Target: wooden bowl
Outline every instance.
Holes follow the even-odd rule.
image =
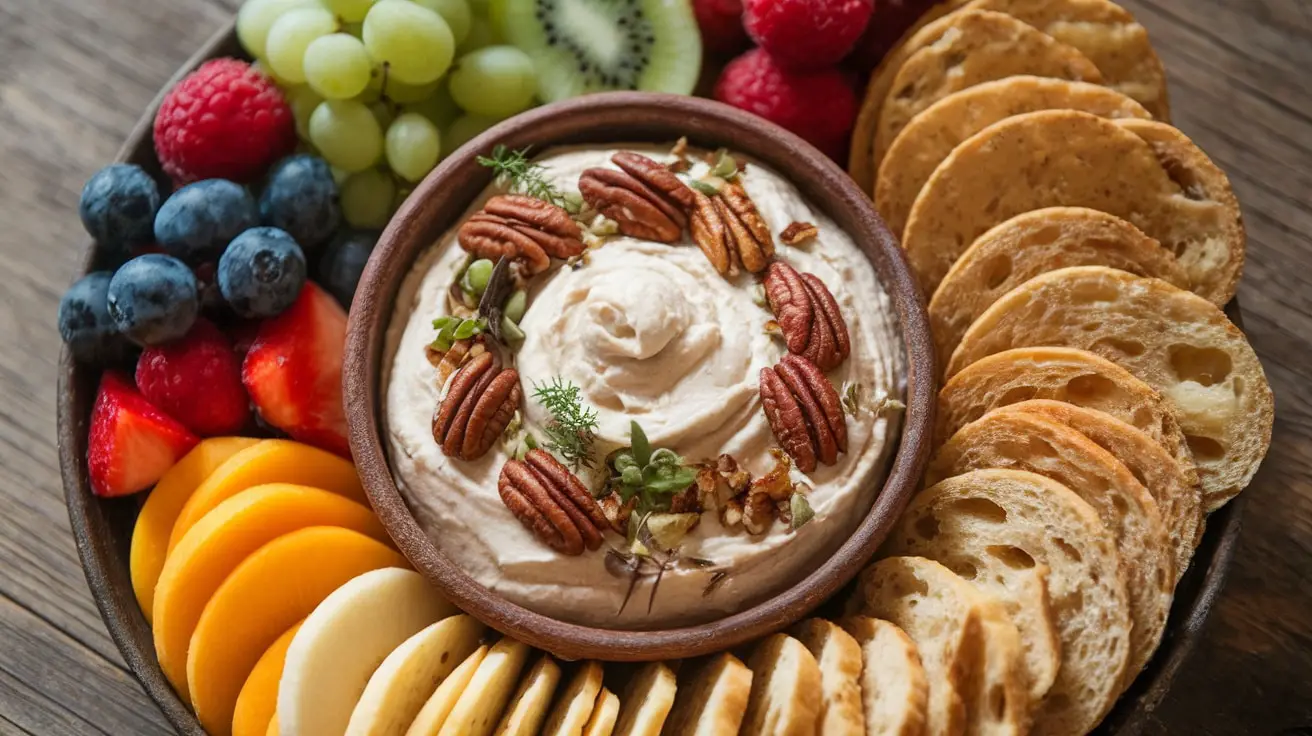
[[[617,660],[675,659],[722,650],[779,630],[809,613],[847,583],[869,561],[908,502],[927,462],[935,404],[934,359],[925,306],[899,246],[871,205],[842,169],[802,140],[764,120],[708,99],[648,93],[619,92],[588,96],[538,108],[497,125],[444,161],[414,192],[381,237],[358,287],[349,320],[344,382],[352,450],[365,487],[380,518],[407,557],[458,606],[498,631],[565,658]],[[849,234],[873,265],[897,315],[907,363],[906,414],[898,448],[876,501],[849,539],[831,557],[795,585],[750,608],[706,624],[661,630],[616,630],[567,623],[513,603],[475,581],[451,561],[420,528],[393,480],[384,445],[380,398],[385,335],[402,282],[417,259],[456,223],[479,193],[492,182],[492,172],[475,160],[497,145],[538,150],[559,144],[670,143],[683,136],[703,148],[729,147],[773,167]]]
[[[75,363],[66,351],[61,355],[57,405],[59,458],[70,524],[91,594],[124,661],[176,731],[187,736],[205,736],[198,720],[167,682],[155,656],[151,631],[137,604],[130,582],[128,546],[142,498],[102,499],[94,496],[89,489],[86,464],[88,422],[100,371]],[[1208,518],[1206,533],[1185,576],[1178,587],[1166,634],[1156,656],[1095,733],[1125,735],[1160,732],[1152,714],[1167,695],[1174,677],[1186,663],[1229,571],[1239,537],[1247,497],[1242,495]],[[142,116],[114,160],[138,164],[162,178],[152,145],[151,126],[159,101],[158,97]],[[212,57],[243,56],[230,23],[207,42],[180,70],[164,89]],[[90,270],[99,255],[93,243],[87,245],[83,271]],[[1238,324],[1239,310],[1233,303],[1229,312]]]

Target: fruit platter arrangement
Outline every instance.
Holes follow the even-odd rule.
[[[93,242],[85,270],[61,300],[60,453],[71,518],[92,591],[127,662],[179,732],[220,734],[1077,734],[1139,730],[1191,645],[1232,554],[1243,492],[1270,444],[1273,398],[1233,303],[1244,260],[1245,230],[1226,175],[1171,122],[1165,72],[1142,25],[1108,0],[245,0],[234,21],[169,84],[119,158],[87,180],[77,212]]]

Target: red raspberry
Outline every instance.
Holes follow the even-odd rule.
[[[716,85],[714,95],[716,99],[769,120],[797,134],[836,160],[841,159],[853,126],[857,110],[856,96],[843,72],[837,69],[808,72],[793,71],[783,67],[768,53],[761,49],[754,49],[737,58],[726,67]]]
[[[736,53],[749,45],[749,39],[742,23],[743,9],[742,0],[693,0],[693,8],[700,30],[704,47],[708,53],[719,55],[728,55]]]
[[[241,381],[240,359],[228,338],[207,320],[198,319],[187,335],[177,341],[145,349],[137,363],[135,379],[138,389],[151,403],[200,436],[210,436],[236,433],[246,425],[250,415],[250,400]]]
[[[282,94],[272,81],[243,61],[224,58],[207,62],[176,85],[164,98],[154,123],[155,151],[164,169],[179,185],[213,177],[246,183],[259,179],[273,162],[292,151],[297,141],[293,114]]]
[[[744,22],[747,31],[757,44],[779,58],[781,62],[795,68],[814,69],[834,65],[849,52],[866,27],[874,8],[874,0],[746,0]]]

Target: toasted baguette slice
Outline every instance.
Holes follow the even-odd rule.
[[[911,119],[937,101],[955,92],[983,82],[1024,74],[1096,83],[1102,82],[1102,77],[1096,66],[1078,50],[1006,14],[963,9],[943,18],[949,28],[938,41],[911,54],[899,69],[883,105],[875,140],[874,158],[880,164],[885,153]]]
[[[912,118],[883,156],[877,176],[875,194],[876,208],[894,233],[901,234],[917,195],[937,167],[957,145],[996,122],[1020,114],[1048,109],[1076,109],[1107,118],[1151,118],[1150,113],[1133,99],[1101,85],[1056,78],[1021,75],[981,83],[944,97]]]
[[[1055,207],[1024,213],[990,229],[963,253],[939,285],[928,308],[938,356],[950,357],[971,323],[995,301],[1029,279],[1046,272],[1072,266],[1101,265],[1164,280],[1187,289],[1188,278],[1172,253],[1127,221],[1109,214],[1078,207]]]
[[[739,732],[749,700],[753,675],[752,671],[737,658],[728,653],[721,653],[704,662],[690,678],[680,685],[674,706],[661,732],[668,736],[734,736]]]
[[[751,692],[741,730],[742,736],[799,736],[816,733],[820,709],[821,673],[814,657],[798,640],[783,634],[775,634],[756,645],[748,663],[753,673]]]
[[[998,409],[994,412],[1020,412],[1038,415],[1063,424],[1076,430],[1113,455],[1138,479],[1155,499],[1175,555],[1175,576],[1177,582],[1189,565],[1193,552],[1201,538],[1204,521],[1196,473],[1191,465],[1182,466],[1140,430],[1105,413],[1056,401],[1032,400]]]
[[[677,690],[677,681],[674,671],[663,662],[649,662],[633,675],[620,699],[620,714],[614,733],[618,736],[656,736],[660,733],[673,705]]]
[[[939,449],[925,477],[927,486],[975,470],[999,468],[1029,471],[1055,480],[1076,493],[1096,511],[1104,525],[1114,536],[1129,594],[1131,629],[1127,676],[1131,678],[1148,662],[1162,637],[1175,583],[1171,549],[1156,504],[1141,483],[1115,457],[1072,428],[1040,416],[1019,412],[992,412],[963,428]]]
[[[1006,13],[1078,49],[1097,66],[1106,85],[1139,101],[1159,120],[1169,121],[1169,99],[1164,68],[1150,42],[1147,31],[1123,8],[1107,0],[974,0],[964,8]]]
[[[914,643],[904,631],[891,622],[864,616],[853,616],[844,620],[843,627],[857,641],[862,653],[863,667],[859,681],[864,709],[866,736],[919,736],[924,730],[929,687],[926,680],[926,674]]]
[[[592,713],[603,684],[603,666],[598,662],[589,660],[580,664],[565,689],[558,698],[541,732],[545,736],[579,736]]]
[[[1076,267],[1043,274],[1009,293],[987,310],[966,333],[949,366],[949,375],[984,357],[1013,348],[1038,345],[1056,345],[1089,350],[1121,365],[1160,393],[1175,414],[1194,457],[1208,510],[1217,509],[1245,488],[1269,448],[1274,412],[1273,398],[1260,362],[1245,338],[1220,309],[1203,298],[1160,281],[1102,267]]]
[[[535,736],[540,732],[561,674],[560,666],[548,655],[543,654],[528,671],[522,679],[509,704],[495,732],[496,736]]]
[[[1173,415],[1159,393],[1124,369],[1090,352],[1066,348],[1039,347],[1017,349],[989,356],[969,366],[948,380],[940,392],[938,404],[936,443],[941,444],[964,425],[979,418],[992,409],[1030,399],[1049,399],[1106,412],[1140,429],[1177,459],[1192,463],[1183,435]]]
[[[1060,483],[1032,473],[1010,470],[980,470],[949,478],[920,493],[888,538],[894,553],[928,555],[1005,600],[1016,588],[1006,581],[1040,564],[1048,566],[1052,608],[1061,641],[1061,664],[1056,680],[1034,715],[1033,733],[1043,735],[1088,733],[1105,716],[1119,695],[1129,652],[1130,619],[1126,588],[1114,540],[1091,506]]]
[[[507,637],[498,641],[490,648],[444,722],[438,736],[489,736],[500,719],[515,686],[529,653],[529,646]]]
[[[437,687],[435,691],[427,700],[406,732],[406,736],[437,736],[450,713],[472,679],[490,649],[487,645],[481,645],[457,666]]]
[[[1151,142],[1137,131],[1162,124],[1131,119],[1113,121],[1074,110],[1046,110],[1010,117],[987,128],[958,145],[938,167],[918,195],[903,232],[902,245],[925,292],[931,294],[963,251],[990,228],[1024,212],[1054,206],[1083,206],[1125,218],[1176,254],[1194,290],[1215,303],[1226,303],[1232,296],[1242,267],[1246,240],[1240,210],[1225,175],[1198,149],[1178,134],[1168,144]]]
[[[829,736],[861,736],[866,732],[860,682],[863,663],[861,647],[854,637],[832,622],[816,618],[805,621],[794,628],[793,634],[814,656],[820,668],[822,696],[819,723],[819,733]]]
[[[609,690],[603,687],[598,695],[591,714],[580,736],[611,736],[617,722],[620,709],[620,702],[618,697]]]

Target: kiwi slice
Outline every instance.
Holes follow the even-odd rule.
[[[549,103],[591,92],[611,90],[639,90],[691,94],[700,74],[702,51],[699,30],[688,0],[494,0],[492,7],[493,23],[501,27],[507,40],[532,57],[538,69],[539,98]]]

